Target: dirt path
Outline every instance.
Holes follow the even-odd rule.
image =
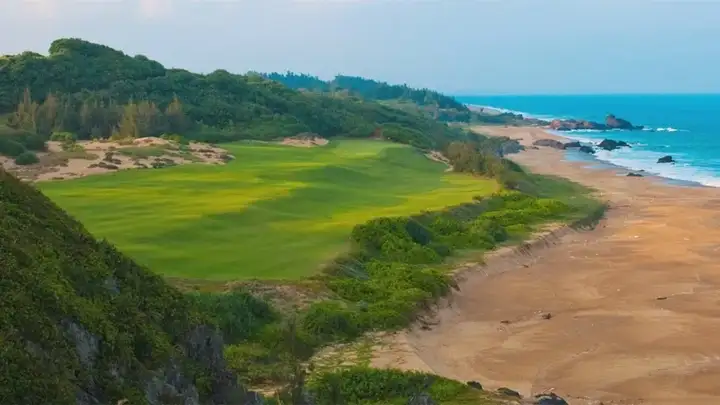
[[[553,245],[524,255],[505,256],[490,260],[487,267],[467,273],[459,294],[454,295],[451,306],[440,311],[433,330],[414,330],[397,336],[395,343],[404,350],[394,350],[392,346],[376,353],[373,365],[424,369],[462,380],[478,380],[489,387],[508,386],[527,394],[551,389],[570,398],[588,397],[616,404],[720,404],[720,247],[720,189],[667,186],[649,178],[627,178],[612,170],[588,170],[580,164],[563,161],[561,152],[547,148],[524,151],[512,158],[535,172],[559,175],[596,188],[612,203],[609,216],[594,232],[570,232]],[[492,128],[483,131],[522,139],[526,144],[547,135],[535,128]]]

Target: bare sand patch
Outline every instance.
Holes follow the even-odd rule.
[[[290,137],[285,137],[280,143],[284,145],[298,147],[310,147],[323,146],[328,144],[329,142],[327,139],[314,134],[301,134],[296,136]]]
[[[442,163],[448,166],[449,167],[445,170],[448,172],[452,171],[453,167],[449,160],[442,153],[438,151],[433,150],[428,153],[425,154],[426,157],[431,160]]]
[[[223,149],[208,144],[192,142],[188,145],[183,145],[164,139],[152,137],[146,137],[121,142],[107,141],[78,141],[75,150],[64,151],[60,142],[48,142],[47,152],[38,153],[39,163],[25,166],[16,165],[13,159],[0,156],[0,164],[7,170],[27,181],[38,181],[61,180],[130,169],[147,169],[194,163],[209,164],[224,164],[235,158]]]
[[[544,244],[528,249],[517,249],[489,257],[484,265],[464,271],[459,291],[437,313],[430,329],[418,327],[392,337],[389,344],[398,344],[401,350],[375,351],[373,365],[428,370],[459,380],[477,380],[491,389],[506,385],[527,395],[552,389],[573,404],[593,403],[616,404],[720,404],[720,340],[715,337],[720,330],[720,212],[720,189],[671,186],[650,177],[624,177],[624,171],[588,169],[582,163],[564,161],[562,151],[540,147],[509,156],[534,172],[562,176],[597,189],[599,195],[610,203],[609,215],[594,231],[567,231]],[[526,146],[537,139],[563,139],[538,128],[511,128],[489,127],[480,129],[482,133],[519,139]]]

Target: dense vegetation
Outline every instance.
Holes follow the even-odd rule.
[[[357,98],[336,98],[325,94],[300,92],[256,74],[236,75],[220,69],[208,75],[195,74],[181,69],[167,69],[159,63],[140,55],[132,57],[111,48],[77,39],[59,39],[51,44],[48,56],[27,52],[17,55],[0,57],[0,114],[11,114],[8,123],[11,127],[47,138],[51,132],[71,132],[81,139],[109,137],[115,134],[123,136],[154,136],[167,132],[179,134],[191,139],[219,142],[243,139],[273,139],[305,133],[313,133],[326,137],[343,136],[365,138],[381,134],[391,140],[425,148],[435,147],[449,139],[464,137],[462,132],[428,118]]]
[[[38,191],[21,183],[0,168],[0,308],[0,403],[6,404],[75,404],[78,398],[94,398],[102,403],[113,403],[126,398],[134,405],[146,404],[155,394],[147,394],[149,378],[161,377],[169,364],[174,364],[177,380],[185,380],[207,395],[213,377],[189,344],[189,338],[206,319],[184,295],[168,285],[158,276],[137,265],[105,241],[95,241],[80,224],[65,214]]]

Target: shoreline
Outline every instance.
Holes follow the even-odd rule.
[[[450,297],[447,307],[441,306],[430,329],[416,328],[394,336],[389,349],[376,354],[374,365],[427,370],[449,377],[467,381],[476,380],[492,389],[507,385],[528,396],[551,388],[574,404],[596,403],[587,397],[609,404],[639,403],[661,405],[714,403],[720,401],[720,389],[715,382],[720,376],[720,343],[712,337],[720,330],[720,311],[715,303],[720,299],[720,277],[716,264],[720,259],[720,190],[713,187],[685,187],[668,184],[658,177],[625,177],[617,174],[625,168],[587,168],[587,162],[567,161],[564,151],[541,147],[507,156],[533,172],[564,177],[597,190],[597,195],[611,205],[606,218],[592,231],[566,232],[528,249],[490,258],[480,270],[464,270],[459,292]],[[519,139],[527,146],[537,139],[562,138],[537,127],[476,127],[485,134]]]

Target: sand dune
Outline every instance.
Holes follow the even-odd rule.
[[[573,403],[638,404],[720,404],[720,250],[720,189],[671,186],[652,178],[628,178],[618,171],[589,169],[578,163],[564,161],[562,152],[543,147],[513,155],[513,159],[536,172],[559,175],[595,188],[612,205],[607,217],[595,231],[568,232],[547,246],[524,254],[501,255],[490,260],[486,267],[465,273],[460,292],[437,315],[438,325],[429,330],[412,330],[394,338],[405,345],[405,350],[377,352],[374,361],[375,366],[413,365],[461,380],[477,380],[489,387],[508,386],[528,394],[552,389]],[[494,128],[482,128],[482,132],[522,139],[526,145],[536,139],[553,137],[536,128]]]

